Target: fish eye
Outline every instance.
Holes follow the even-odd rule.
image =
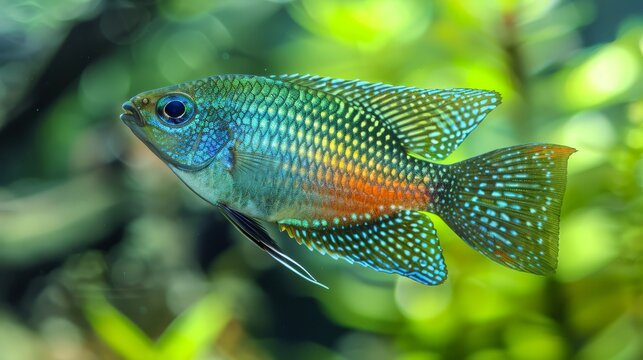
[[[172,100],[165,105],[163,110],[166,116],[172,118],[180,118],[185,114],[185,110],[186,110],[185,106],[181,101],[177,100]]]
[[[157,103],[157,113],[160,119],[169,125],[176,126],[182,125],[189,121],[194,116],[194,107],[192,99],[183,94],[171,94],[161,98]]]

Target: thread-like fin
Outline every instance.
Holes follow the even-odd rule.
[[[273,76],[275,79],[338,96],[363,108],[385,122],[390,129],[397,135],[411,154],[434,160],[444,159],[458,147],[470,132],[474,130],[487,114],[501,103],[501,96],[494,91],[471,89],[424,89],[353,80],[345,80],[309,75],[294,74]]]
[[[280,222],[281,228],[299,243],[335,258],[341,257],[351,263],[355,262],[378,271],[403,275],[423,284],[436,285],[444,282],[447,276],[447,271],[438,237],[430,219],[421,213],[407,210],[391,215],[384,215],[377,219],[352,222],[347,219],[339,219],[330,226],[326,221],[315,221],[287,220]]]
[[[449,194],[437,203],[438,213],[460,237],[475,249],[495,261],[511,268],[536,274],[549,274],[555,271],[557,264],[559,221],[560,211],[566,184],[567,158],[576,150],[565,146],[545,144],[528,144],[501,149],[449,166],[454,184]]]
[[[231,208],[224,204],[219,204],[219,207],[224,215],[241,233],[283,265],[301,277],[312,283],[327,289],[329,288],[318,281],[302,266],[282,252],[274,240],[269,236],[264,228],[255,220]]]

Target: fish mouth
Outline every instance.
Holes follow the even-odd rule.
[[[125,123],[129,125],[132,124],[142,127],[144,124],[143,120],[139,112],[130,100],[121,105],[124,111],[125,112],[120,115],[120,119]]]

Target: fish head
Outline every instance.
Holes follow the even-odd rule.
[[[123,112],[119,117],[132,131],[143,142],[160,158],[170,165],[183,170],[194,171],[206,167],[229,141],[229,131],[223,113],[224,109],[222,97],[216,92],[216,88],[211,81],[198,80],[181,84],[144,92],[135,96],[122,105]]]

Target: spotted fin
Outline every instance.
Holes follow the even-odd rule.
[[[458,147],[471,131],[473,131],[489,112],[496,108],[501,102],[501,96],[497,92],[473,89],[424,89],[353,80],[344,80],[308,75],[295,74],[275,76],[273,78],[339,96],[365,109],[383,120],[405,145],[410,154],[434,160],[444,159]]]
[[[455,182],[449,194],[443,197],[435,205],[439,214],[459,236],[475,249],[495,261],[511,268],[536,274],[549,274],[555,271],[557,264],[559,220],[561,206],[566,183],[566,169],[568,157],[576,150],[564,146],[544,144],[530,144],[511,147],[490,152],[448,167]]]
[[[274,240],[269,236],[264,228],[255,220],[231,208],[224,204],[219,204],[219,207],[224,215],[241,233],[283,265],[301,277],[312,283],[327,289],[328,287],[318,281],[302,266],[282,252]]]
[[[384,215],[373,221],[369,221],[323,226],[316,221],[311,224],[298,220],[288,220],[280,222],[281,229],[285,231],[299,243],[335,258],[341,257],[351,263],[356,262],[364,266],[387,273],[396,273],[410,278],[423,284],[436,285],[444,282],[447,276],[447,271],[438,237],[430,219],[418,212],[410,211],[404,211],[391,215]]]

